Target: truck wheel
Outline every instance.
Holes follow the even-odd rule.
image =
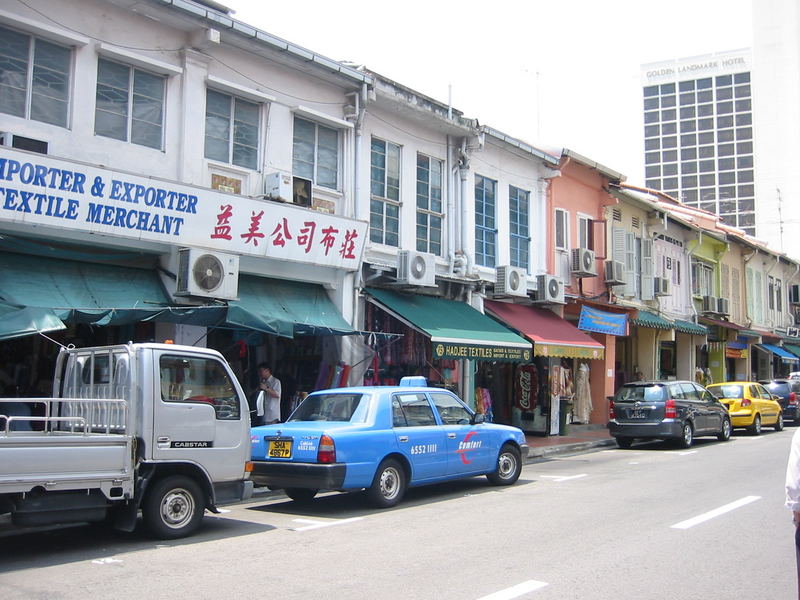
[[[205,506],[204,495],[196,482],[188,477],[184,476],[169,476],[154,482],[147,495],[142,506],[145,525],[152,535],[159,539],[175,539],[188,536],[198,528],[203,517]]]

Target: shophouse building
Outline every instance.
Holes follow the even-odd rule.
[[[211,346],[226,352],[246,387],[258,361],[269,360],[288,391],[314,389],[326,342],[354,332],[354,287],[368,233],[367,223],[353,218],[354,123],[348,107],[371,81],[370,76],[236,21],[212,3],[145,1],[132,10],[128,3],[83,1],[68,3],[46,1],[5,7],[0,15],[3,39],[0,168],[4,193],[0,216],[3,329],[3,356],[16,393],[47,392],[46,372],[58,346],[38,336],[17,335],[44,329],[59,343],[93,344],[155,339]],[[343,360],[334,343],[331,361]]]

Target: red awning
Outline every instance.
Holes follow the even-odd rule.
[[[483,305],[488,313],[518,331],[534,343],[534,356],[554,356],[596,359],[602,359],[604,355],[604,346],[551,311],[522,305],[486,300]]]
[[[717,319],[709,318],[704,316],[700,316],[699,319],[700,322],[707,324],[715,325],[735,330],[742,330],[745,328],[732,322]]]

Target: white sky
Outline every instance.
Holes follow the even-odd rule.
[[[627,176],[628,183],[643,185],[643,136],[640,64],[752,46],[751,0],[504,0],[466,0],[456,3],[439,0],[405,0],[397,3],[378,0],[296,0],[292,2],[257,0],[221,0],[240,20],[330,58],[355,62],[446,104],[451,85],[452,105],[466,116],[545,149],[567,147]]]

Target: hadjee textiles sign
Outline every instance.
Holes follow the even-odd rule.
[[[355,270],[359,267],[365,243],[367,223],[300,208],[292,205],[248,198],[48,158],[29,155],[0,147],[0,221],[71,229],[92,233],[225,251]]]

